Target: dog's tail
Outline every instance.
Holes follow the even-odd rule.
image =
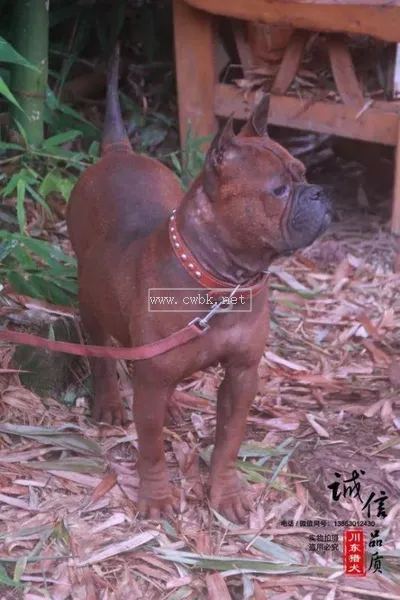
[[[101,150],[102,155],[115,149],[124,149],[128,152],[132,152],[132,148],[122,119],[118,93],[119,66],[120,52],[119,42],[117,42],[114,48],[109,64],[107,78],[106,110]]]

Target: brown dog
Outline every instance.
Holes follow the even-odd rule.
[[[246,429],[246,418],[257,388],[257,369],[268,337],[269,313],[265,270],[278,255],[310,244],[325,228],[329,221],[330,205],[320,187],[306,184],[304,166],[267,135],[267,100],[260,104],[238,137],[234,135],[231,120],[214,140],[206,156],[204,169],[184,197],[176,178],[165,166],[150,158],[133,154],[121,119],[117,88],[118,56],[115,52],[107,94],[107,110],[101,160],[83,174],[72,193],[68,216],[69,235],[78,259],[82,322],[94,344],[107,345],[111,336],[124,346],[138,346],[164,338],[180,329],[195,317],[205,317],[204,304],[210,289],[221,288],[235,291],[230,301],[231,310],[213,316],[200,337],[155,358],[133,363],[134,396],[134,415],[139,441],[139,512],[156,519],[162,511],[171,513],[174,502],[169,486],[164,457],[163,425],[167,406],[178,383],[193,373],[219,363],[225,368],[225,376],[218,392],[216,441],[211,463],[210,486],[211,504],[232,520],[243,520],[250,506],[235,469],[236,457]],[[91,360],[95,394],[93,415],[97,420],[117,424],[123,423],[124,408],[119,395],[115,361],[95,358]],[[174,311],[149,311],[149,291],[153,288],[173,289]],[[211,297],[211,304],[221,297],[216,291]],[[238,285],[250,287],[250,292],[244,292]],[[187,313],[188,297],[192,314]]]

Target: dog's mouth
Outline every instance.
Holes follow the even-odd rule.
[[[301,184],[297,185],[285,215],[283,231],[288,252],[290,252],[308,246],[315,241],[316,238],[323,234],[331,222],[333,213],[332,202],[323,187],[316,185]]]

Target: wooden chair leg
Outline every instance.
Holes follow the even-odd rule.
[[[392,212],[391,229],[392,233],[396,235],[400,235],[400,117],[398,121],[397,140],[395,166],[394,189],[393,205]]]
[[[179,115],[180,141],[182,148],[186,143],[189,125],[192,138],[199,138],[212,135],[216,132],[216,121],[214,113],[214,90],[216,82],[214,60],[214,25],[212,15],[193,8],[183,0],[174,0],[174,22],[175,52]]]
[[[334,35],[333,34],[328,37],[328,48],[331,66],[336,85],[342,99],[345,104],[362,107],[364,103],[363,93],[357,78],[350,52],[347,45],[345,36],[340,34]]]
[[[302,58],[308,40],[310,36],[310,32],[298,29],[294,31],[288,45],[287,46],[280,66],[271,89],[271,93],[278,95],[284,95],[290,86],[296,74]]]
[[[244,22],[233,19],[232,24],[233,33],[236,44],[237,51],[239,56],[240,62],[245,72],[250,69],[254,67],[254,58],[249,44],[246,38],[246,25]]]

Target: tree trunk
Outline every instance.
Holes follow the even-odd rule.
[[[11,73],[11,88],[25,114],[17,106],[12,106],[11,111],[12,118],[20,123],[26,134],[28,143],[32,145],[40,145],[43,140],[43,122],[45,93],[47,81],[48,62],[49,10],[49,0],[14,0],[14,8],[12,24],[13,28],[13,43],[16,50],[34,66],[39,70],[37,71],[18,65],[13,65]]]

